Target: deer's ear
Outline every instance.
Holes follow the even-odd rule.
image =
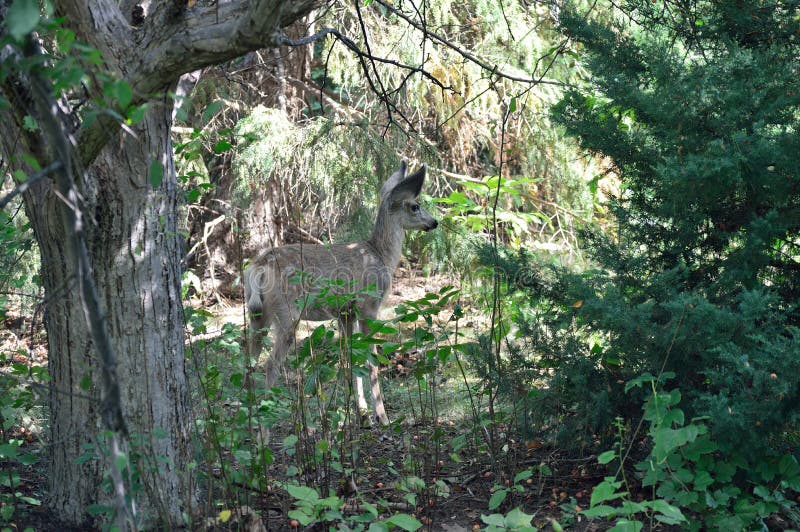
[[[380,191],[379,196],[381,202],[386,200],[396,186],[404,180],[407,167],[406,161],[402,161],[400,166],[387,180],[383,185]]]
[[[421,191],[424,181],[426,173],[426,167],[424,164],[418,171],[403,180],[394,187],[391,192],[392,203],[404,200],[417,198]]]

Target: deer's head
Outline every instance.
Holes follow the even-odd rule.
[[[381,199],[381,209],[387,208],[393,220],[404,229],[419,229],[428,231],[438,227],[438,221],[420,205],[419,198],[426,174],[426,166],[424,165],[416,172],[406,177],[406,163],[403,162],[398,170],[393,173],[383,186],[380,193]]]

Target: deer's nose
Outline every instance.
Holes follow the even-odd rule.
[[[428,230],[432,230],[438,227],[438,221],[434,219],[432,223],[429,227]]]

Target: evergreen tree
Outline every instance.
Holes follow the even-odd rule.
[[[585,427],[600,431],[616,415],[634,416],[640,412],[623,390],[624,382],[643,372],[674,371],[691,415],[710,415],[715,437],[727,451],[741,450],[751,459],[779,449],[786,433],[796,427],[800,406],[800,314],[797,303],[800,292],[800,179],[797,159],[800,149],[800,1],[691,1],[632,0],[623,2],[611,21],[565,8],[559,15],[564,32],[583,46],[582,56],[590,73],[591,89],[570,91],[554,108],[555,119],[589,151],[606,157],[622,184],[620,196],[611,203],[617,222],[611,231],[588,233],[587,243],[599,269],[590,275],[560,276],[556,285],[539,282],[537,292],[563,302],[547,319],[568,321],[570,334],[541,336],[545,359],[561,367],[550,388],[569,404],[575,404]]]

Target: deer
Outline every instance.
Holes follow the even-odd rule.
[[[434,230],[439,222],[420,205],[419,198],[426,174],[426,165],[406,177],[407,164],[403,161],[400,166],[386,181],[380,189],[378,211],[371,235],[367,240],[349,243],[325,244],[291,244],[271,248],[251,260],[243,275],[246,303],[250,318],[249,353],[257,358],[261,353],[267,328],[271,328],[274,338],[272,352],[263,366],[268,390],[276,384],[287,356],[296,346],[296,324],[301,320],[319,321],[337,319],[341,336],[350,341],[355,320],[362,335],[369,333],[368,320],[376,320],[381,306],[391,286],[394,272],[400,262],[406,230]],[[379,367],[367,359],[373,407],[372,416],[383,425],[389,425],[379,381]],[[320,304],[314,299],[324,290],[360,294],[350,304],[340,308]],[[368,412],[362,377],[356,376],[356,385],[359,411]],[[345,281],[321,287],[317,280]],[[376,348],[374,344],[370,347],[374,356]]]

